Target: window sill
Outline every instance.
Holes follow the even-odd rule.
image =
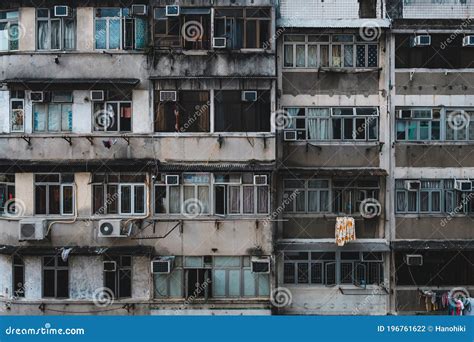
[[[221,49],[194,50],[188,50],[181,48],[175,48],[171,47],[169,48],[165,48],[155,47],[155,51],[158,53],[167,54],[171,51],[176,54],[188,55],[190,56],[197,55],[197,56],[213,54],[220,54],[224,55],[233,54],[266,54],[271,55],[275,54],[275,50],[271,49],[255,48],[257,49],[229,49],[225,48]]]
[[[395,218],[399,217],[402,218],[422,219],[427,218],[445,218],[450,220],[456,218],[472,218],[474,215],[474,213],[470,215],[451,215],[451,213],[395,213]]]
[[[163,132],[138,133],[126,132],[102,132],[80,133],[63,132],[53,133],[33,133],[13,132],[9,133],[5,132],[0,134],[0,138],[21,138],[25,137],[40,138],[61,138],[65,137],[76,138],[102,138],[113,137],[120,138],[118,137],[136,138],[214,138],[216,139],[220,137],[225,138],[230,138],[241,137],[245,138],[249,137],[264,138],[271,138],[275,136],[275,133],[269,132],[251,132],[247,133],[243,132],[197,132],[193,133]]]
[[[365,68],[343,68],[331,67],[311,68],[307,68],[287,67],[283,67],[283,72],[323,72],[346,73],[350,74],[359,73],[364,73],[377,71],[381,71],[382,69],[381,67]]]
[[[38,55],[86,55],[113,54],[111,55],[118,54],[116,55],[129,54],[143,55],[146,53],[142,50],[110,50],[104,49],[106,50],[20,50],[4,51],[0,51],[0,55],[31,55],[29,56]]]
[[[397,145],[406,146],[411,146],[409,145],[418,146],[441,146],[439,147],[446,146],[462,146],[466,145],[472,146],[474,142],[473,140],[465,141],[399,141],[397,140],[395,144]]]
[[[324,141],[302,140],[290,141],[292,140],[288,141],[285,141],[285,143],[289,143],[297,145],[303,145],[310,144],[314,146],[339,146],[343,145],[352,146],[356,145],[357,146],[368,146],[375,147],[373,146],[378,146],[382,143],[379,141],[348,141],[328,140]]]

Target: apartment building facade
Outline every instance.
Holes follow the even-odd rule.
[[[292,293],[292,303],[278,310],[283,314],[386,314],[389,309],[390,232],[388,222],[390,152],[388,96],[389,62],[387,30],[389,26],[383,1],[345,1],[330,2],[308,1],[280,1],[277,25],[282,34],[278,47],[279,86],[282,123],[277,138],[279,204],[292,196],[292,202],[285,207],[280,217],[276,236],[277,284]],[[350,243],[341,235],[341,243],[335,243],[335,228],[339,220],[343,226],[349,224],[352,230]]]
[[[268,220],[273,202],[273,176],[275,161],[275,139],[270,117],[276,106],[276,79],[274,33],[275,10],[270,0],[248,1],[128,1],[64,1],[43,1],[40,7],[33,1],[11,1],[0,5],[2,85],[0,113],[1,205],[1,311],[5,314],[69,314],[269,314],[272,271],[272,223]]]
[[[473,293],[474,279],[471,272],[474,259],[474,233],[472,225],[472,188],[473,168],[471,154],[473,138],[473,94],[472,84],[474,51],[472,47],[474,28],[472,20],[474,5],[473,1],[444,1],[434,4],[429,1],[418,0],[414,1],[388,1],[389,16],[393,19],[391,46],[392,74],[393,86],[391,92],[391,118],[393,130],[392,147],[393,168],[391,176],[394,181],[394,215],[391,223],[393,268],[391,273],[394,278],[392,310],[400,314],[429,313],[444,313],[448,308],[442,302],[443,297],[450,293]]]
[[[83,314],[150,315],[247,314],[366,315],[444,313],[446,307],[426,305],[448,293],[474,292],[472,206],[474,169],[471,161],[474,103],[471,84],[474,37],[472,1],[385,0],[186,0],[178,1],[156,0],[60,0],[17,0],[0,4],[0,314]]]

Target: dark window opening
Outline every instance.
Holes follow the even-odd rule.
[[[24,263],[21,257],[15,255],[13,258],[13,298],[25,297],[25,268]]]
[[[109,289],[114,294],[114,298],[130,298],[132,295],[132,256],[118,256],[116,257],[106,257],[104,261],[114,261],[116,264],[115,271],[104,271],[104,286]]]
[[[74,174],[35,174],[35,187],[34,191],[35,201],[35,215],[70,215],[74,214]]]
[[[186,298],[212,298],[212,293],[211,270],[209,269],[186,269]]]
[[[257,93],[257,99],[253,102],[247,102],[242,100],[242,91],[218,91],[215,96],[215,131],[220,132],[270,132],[270,92],[267,90],[259,90]]]
[[[68,260],[64,261],[60,256],[50,256],[46,257],[43,257],[43,298],[69,298],[69,277]]]

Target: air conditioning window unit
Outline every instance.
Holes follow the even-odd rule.
[[[32,240],[41,240],[45,239],[47,232],[47,221],[40,219],[26,219],[19,222],[19,241]]]
[[[143,16],[147,15],[147,5],[139,4],[135,4],[131,6],[131,14],[134,16]]]
[[[45,102],[46,98],[46,93],[41,91],[32,91],[30,94],[31,103],[32,102]]]
[[[245,102],[253,102],[257,101],[257,91],[242,91],[242,101]]]
[[[58,6],[54,6],[54,16],[57,17],[71,17],[72,15],[72,10],[69,6],[63,5],[56,5]]]
[[[167,5],[166,8],[166,16],[179,16],[180,14],[180,7],[177,5]]]
[[[470,192],[473,190],[472,183],[472,181],[468,180],[455,180],[454,184],[454,188],[459,191],[463,191]]]
[[[413,36],[411,43],[412,47],[426,46],[430,46],[431,44],[431,36],[429,35],[418,35],[414,37]]]
[[[463,47],[474,47],[474,35],[469,35],[471,36],[467,36],[463,37]]]
[[[160,91],[160,102],[176,102],[177,100],[177,91]]]
[[[254,273],[270,273],[270,258],[266,257],[252,257],[251,264],[251,272]]]
[[[117,268],[116,265],[117,267],[116,261],[104,261],[103,264],[103,271],[106,272],[115,272]]]
[[[90,93],[90,100],[93,102],[99,102],[104,101],[105,97],[105,92],[102,90],[91,90]]]
[[[118,219],[112,219],[110,220],[100,220],[99,223],[99,230],[98,237],[104,237],[102,238],[111,237],[126,237],[129,235],[123,234],[121,227],[121,224],[122,220]]]
[[[224,37],[214,37],[212,47],[216,49],[223,49],[227,47],[227,39]]]
[[[267,175],[254,175],[254,185],[267,185],[268,183]]]
[[[153,274],[167,274],[171,273],[172,270],[174,265],[174,257],[161,257],[159,258],[151,261],[151,269]]]
[[[423,256],[418,254],[409,254],[405,255],[405,263],[410,266],[422,266],[423,264]]]
[[[284,141],[296,141],[297,139],[297,132],[295,131],[284,131]]]
[[[413,181],[408,180],[404,182],[404,186],[406,190],[411,191],[416,191],[420,189],[421,189],[421,182],[417,180]]]
[[[166,175],[165,179],[165,183],[168,185],[179,185],[179,175]]]

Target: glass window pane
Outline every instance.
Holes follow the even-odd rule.
[[[181,211],[180,191],[180,187],[178,186],[170,186],[169,189],[169,212],[173,214],[180,213]]]
[[[356,67],[366,67],[365,59],[366,51],[366,45],[357,45],[356,48]]]
[[[269,274],[260,274],[256,277],[258,277],[258,291],[259,296],[269,296],[270,294],[270,279]]]
[[[106,43],[107,39],[106,32],[107,23],[106,20],[102,19],[96,19],[95,26],[95,48],[98,49],[106,49],[107,47]]]
[[[249,213],[253,213],[254,211],[254,187],[252,186],[244,186],[243,189],[243,212],[248,214]]]
[[[169,291],[170,297],[178,298],[183,297],[183,270],[181,269],[174,269],[170,276]]]
[[[420,194],[420,211],[424,212],[428,212],[429,210],[429,192],[423,191],[421,191]]]
[[[168,297],[168,280],[169,276],[165,274],[154,274],[154,283],[155,297],[158,298]]]
[[[213,292],[214,296],[222,296],[220,297],[226,296],[225,289],[226,291],[226,271],[224,270],[214,270]]]
[[[255,297],[256,295],[255,279],[254,274],[249,269],[245,269],[244,271],[243,269],[244,283],[244,296]]]
[[[61,24],[60,20],[51,20],[51,49],[60,49],[61,47],[60,43],[61,31]]]
[[[63,214],[73,214],[73,187],[71,186],[63,186]]]
[[[344,45],[344,67],[353,67],[353,45]]]
[[[285,263],[284,266],[284,283],[295,283],[295,264],[291,263]]]
[[[209,186],[198,186],[198,200],[201,202],[202,206],[202,213],[207,214],[209,213]]]
[[[269,211],[269,187],[267,186],[260,186],[258,187],[257,188],[257,201],[258,199],[257,208],[257,213],[262,214],[268,213]]]
[[[228,271],[229,275],[229,296],[240,296],[240,273],[241,273],[240,269],[238,270],[230,270]]]
[[[320,45],[320,63],[321,67],[329,67],[329,45]]]
[[[397,191],[396,196],[396,211],[399,212],[404,212],[406,209],[406,192],[402,191]]]
[[[332,48],[332,66],[335,67],[342,67],[341,50],[341,45],[333,45]]]
[[[408,194],[408,211],[411,212],[416,212],[417,210],[417,193],[412,191],[409,191]]]
[[[108,48],[111,49],[119,49],[120,47],[121,30],[120,25],[120,19],[110,19],[109,22],[109,44]]]
[[[34,104],[33,109],[33,130],[35,131],[42,132],[46,130],[46,105],[42,104]]]
[[[61,125],[61,105],[57,104],[49,104],[48,113],[48,131],[55,132],[56,132],[60,131]]]
[[[297,269],[298,283],[302,284],[303,283],[308,283],[309,281],[308,275],[309,267],[308,268],[309,264],[307,263],[298,263],[297,265]]]
[[[293,61],[293,45],[284,45],[284,67],[293,67],[294,62]]]
[[[308,191],[308,211],[311,212],[318,212],[318,197],[319,199],[318,192],[316,191]]]
[[[318,66],[317,63],[317,45],[308,45],[308,67],[315,68]]]
[[[131,213],[131,195],[132,197],[131,190],[131,186],[122,186],[120,187],[121,195],[121,213]]]
[[[44,50],[49,49],[50,34],[48,21],[38,21],[37,38],[37,44],[38,50]]]
[[[378,46],[376,45],[368,45],[368,67],[377,67],[378,63]]]
[[[58,185],[50,185],[49,188],[49,213],[47,214],[60,214],[60,186]]]
[[[230,213],[235,214],[241,213],[240,212],[240,187],[234,186],[229,186],[229,209]]]
[[[145,213],[145,187],[143,186],[135,186],[134,203],[134,213],[140,214],[141,213]]]
[[[441,193],[439,192],[432,192],[431,195],[432,202],[431,209],[434,212],[438,212],[441,210],[440,207],[440,199]]]
[[[305,45],[296,45],[296,67],[305,67]]]

